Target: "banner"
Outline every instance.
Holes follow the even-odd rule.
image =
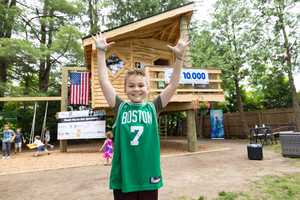
[[[211,134],[211,138],[214,139],[224,139],[224,134],[223,115],[223,111],[221,110],[210,110],[210,116]]]
[[[105,138],[106,126],[105,115],[103,112],[83,111],[72,111],[68,112],[64,112],[58,113],[58,129],[57,138],[58,140],[73,139],[84,139],[101,138]]]
[[[191,69],[183,68],[180,75],[180,79],[179,83],[184,84],[209,84],[209,81],[208,72],[204,70],[200,69]],[[166,69],[164,75],[165,73],[165,82],[168,83],[169,83],[173,70],[171,67],[170,69]]]

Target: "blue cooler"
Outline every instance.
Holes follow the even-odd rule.
[[[247,145],[248,159],[251,160],[262,160],[263,158],[263,149],[261,144],[249,144]]]

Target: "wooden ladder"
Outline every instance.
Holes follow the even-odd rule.
[[[167,115],[161,115],[163,116],[159,116],[159,121],[158,119],[159,126],[160,136],[167,137],[167,133],[168,125],[167,123],[168,117]]]

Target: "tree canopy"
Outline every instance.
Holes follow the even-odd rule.
[[[217,0],[215,5],[211,21],[204,24],[198,21],[192,24],[190,28],[191,47],[190,52],[193,66],[201,68],[212,67],[222,70],[222,86],[225,92],[226,100],[222,105],[225,111],[240,112],[251,110],[287,107],[293,107],[300,120],[299,96],[296,92],[293,77],[293,73],[300,70],[300,33],[300,23],[299,0],[272,0],[268,1]],[[81,42],[83,36],[101,31],[105,28],[111,28],[132,22],[185,4],[189,0],[141,0],[137,1],[119,0],[43,0],[34,5],[31,0],[2,0],[0,4],[0,97],[7,96],[27,96],[59,95],[61,81],[60,68],[65,65],[84,66],[83,53]],[[13,105],[18,112],[25,108],[32,109],[32,105],[28,104],[7,103],[7,104],[0,103],[0,111],[4,112],[12,110]],[[103,10],[109,11],[107,16]],[[60,107],[55,104],[54,109]]]

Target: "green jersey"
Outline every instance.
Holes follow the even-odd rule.
[[[157,113],[153,102],[139,103],[121,102],[118,108],[118,113],[113,127],[114,141],[114,153],[110,178],[110,189],[120,189],[124,192],[130,192],[148,190],[154,190],[159,188],[163,185],[160,166],[160,145],[157,118]]]

